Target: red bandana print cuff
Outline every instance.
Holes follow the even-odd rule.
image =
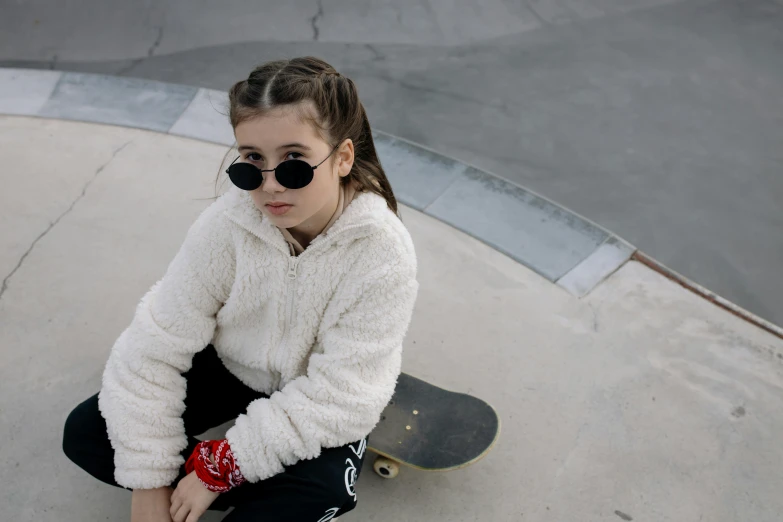
[[[185,464],[186,473],[190,473],[195,470],[198,478],[207,489],[216,492],[225,492],[246,482],[237,465],[227,440],[207,440],[198,444]],[[214,465],[210,459],[210,455],[214,456]]]

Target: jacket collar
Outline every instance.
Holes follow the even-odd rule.
[[[365,236],[382,226],[386,213],[390,212],[384,198],[374,193],[365,192],[357,194],[336,222],[323,234],[316,237],[308,248],[320,243],[350,240]],[[232,186],[227,193],[222,197],[226,198],[226,204],[225,215],[232,221],[254,235],[288,254],[289,248],[282,233],[255,205],[248,193]]]

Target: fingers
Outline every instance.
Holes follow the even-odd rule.
[[[175,520],[175,516],[181,507],[182,507],[183,503],[181,499],[181,492],[178,487],[174,492],[171,497],[171,501],[170,514],[172,518],[176,522],[180,522]]]
[[[203,493],[202,488],[207,491],[197,480],[193,474],[192,478],[190,475],[182,480],[178,485],[177,489],[171,494],[171,503],[170,514],[173,522],[197,522],[200,517],[204,512],[206,508],[201,507],[202,500],[197,498],[199,493]]]
[[[173,492],[170,497],[170,515],[173,522],[197,522],[217,497],[218,493],[212,492],[200,482],[195,472],[192,472],[181,480]]]
[[[187,517],[191,510],[186,506],[182,505],[176,513],[172,515],[173,522],[185,522]]]
[[[171,503],[170,514],[173,522],[184,522],[189,510],[185,505],[183,501],[182,489],[178,487],[172,496]]]
[[[203,512],[197,509],[192,508],[189,506],[183,505],[172,517],[173,522],[197,522],[203,513]]]

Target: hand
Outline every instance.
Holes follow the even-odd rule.
[[[161,487],[161,488],[142,490],[134,490],[132,494],[131,507],[131,522],[171,522],[171,518],[170,511],[171,503],[170,499],[173,491],[171,487]]]
[[[194,470],[186,476],[179,482],[175,491],[171,496],[171,502],[170,513],[171,517],[174,522],[196,522],[199,518],[218,497],[219,493],[208,490],[201,482],[198,478]]]

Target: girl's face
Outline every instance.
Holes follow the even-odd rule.
[[[311,239],[321,232],[334,214],[339,200],[340,178],[349,175],[354,159],[354,151],[351,139],[344,140],[330,157],[333,147],[318,135],[313,125],[300,117],[301,110],[295,110],[291,107],[280,107],[260,116],[241,122],[234,130],[241,157],[239,161],[250,163],[261,169],[273,169],[285,160],[300,159],[313,166],[323,163],[315,169],[313,179],[308,185],[300,189],[289,189],[279,184],[274,172],[265,172],[262,185],[250,194],[256,206],[278,227],[288,229]]]

